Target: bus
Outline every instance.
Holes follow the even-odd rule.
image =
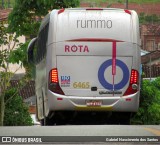
[[[43,125],[50,125],[57,124],[63,118],[73,117],[74,112],[86,111],[97,112],[97,111],[117,113],[118,115],[117,119],[121,119],[122,116],[129,121],[131,113],[135,112],[139,109],[140,89],[140,47],[139,24],[137,13],[132,10],[105,8],[67,8],[69,9],[52,10],[43,20],[39,29],[39,32],[37,37],[31,40],[28,46],[28,58],[29,62],[34,64],[36,72],[35,83],[37,112],[37,116]]]

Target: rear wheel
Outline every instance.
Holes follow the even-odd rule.
[[[72,124],[74,119],[76,115],[76,112],[70,111],[61,111],[59,112],[50,112],[48,116],[41,120],[41,125],[44,126],[59,125],[61,125]]]
[[[43,117],[45,118],[40,120],[42,121],[39,122],[41,122],[41,126],[50,126],[55,125],[55,121],[54,112],[50,112],[48,116],[47,117]]]

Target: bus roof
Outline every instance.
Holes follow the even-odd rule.
[[[50,18],[51,22],[51,26],[50,25],[52,35],[56,35],[54,41],[49,43],[71,40],[84,39],[90,39],[95,38],[104,39],[108,39],[127,42],[138,43],[139,39],[139,30],[138,19],[137,15],[135,11],[120,9],[108,8],[102,9],[104,8],[76,8],[72,9],[68,9],[54,10],[51,13]],[[52,28],[53,25],[54,28]]]

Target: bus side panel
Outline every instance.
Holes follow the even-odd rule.
[[[37,102],[38,114],[38,118],[41,119],[42,119],[44,114],[43,110],[45,110],[47,109],[46,108],[46,107],[45,108],[46,109],[44,109],[44,105],[45,106],[47,106],[49,104],[46,104],[46,93],[45,89],[47,81],[46,83],[46,62],[44,58],[41,62],[42,63],[37,64],[36,67],[36,76],[35,80],[36,92]]]

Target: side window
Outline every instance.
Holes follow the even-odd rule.
[[[35,62],[38,63],[43,60],[46,54],[46,48],[47,50],[46,46],[48,38],[48,34],[49,24],[48,22],[43,28],[43,30],[42,28],[38,35],[37,43],[35,47],[36,47],[35,51],[36,55],[36,59]]]
[[[38,39],[35,44],[33,52],[34,58],[34,62],[37,63],[37,59],[38,55],[37,57],[38,53],[37,52],[38,48],[37,43]]]
[[[35,59],[37,54],[36,51],[37,53],[37,48],[35,48],[37,42],[37,38],[33,38],[28,45],[27,54],[28,52],[28,62],[31,63],[35,63]],[[35,49],[36,49],[36,50],[35,51]]]

